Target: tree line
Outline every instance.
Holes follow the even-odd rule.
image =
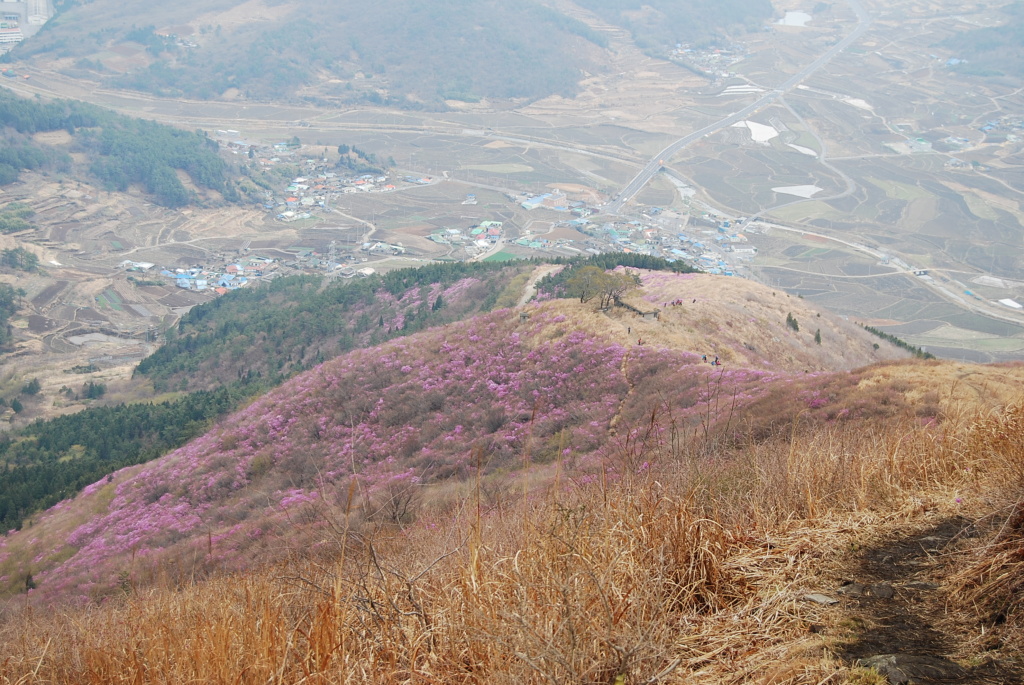
[[[29,272],[33,272],[37,270],[39,266],[39,257],[34,253],[21,246],[14,248],[0,250],[0,267],[2,267]]]
[[[24,292],[6,283],[0,283],[0,351],[6,350],[9,346],[13,338],[13,330],[9,322],[10,317],[17,311],[20,298],[24,296]]]
[[[577,286],[570,287],[570,282],[580,270],[593,267],[603,272],[620,266],[640,269],[681,273],[695,273],[701,271],[681,261],[670,262],[660,257],[634,253],[610,252],[587,257],[557,258],[550,262],[558,264],[565,264],[566,268],[557,273],[548,275],[537,283],[537,290],[557,297],[569,296],[574,297],[579,296]]]
[[[894,345],[909,352],[918,358],[925,359],[935,359],[934,355],[901,339],[894,335],[864,324],[863,328],[870,333],[889,342]]]

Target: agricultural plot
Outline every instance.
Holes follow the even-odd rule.
[[[102,309],[112,309],[119,312],[123,312],[125,308],[121,299],[112,289],[108,289],[96,297],[97,305]]]

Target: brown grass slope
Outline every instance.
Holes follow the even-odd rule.
[[[319,498],[269,541],[285,552],[273,566],[191,582],[168,567],[164,582],[141,585],[126,573],[118,597],[43,610],[21,602],[8,603],[0,627],[1,683],[331,683],[346,682],[419,683],[825,683],[881,681],[841,657],[864,626],[849,620],[846,605],[828,607],[802,600],[808,592],[830,592],[880,540],[956,518],[976,522],[980,534],[931,561],[948,602],[949,655],[967,668],[1013,674],[1022,654],[1020,598],[1022,585],[1020,502],[1024,484],[1021,366],[971,366],[941,362],[893,362],[836,374],[802,373],[814,360],[793,347],[792,359],[773,360],[798,372],[774,379],[771,394],[705,431],[675,431],[673,410],[652,401],[620,416],[601,470],[582,478],[566,461],[503,478],[477,470],[467,481],[425,487],[413,521],[387,522],[364,515],[353,482],[345,499]],[[692,296],[657,322],[599,314],[572,302],[547,303],[530,311],[574,314],[573,325],[615,337],[628,327],[649,345],[744,339],[767,327],[760,349],[784,340],[773,329],[777,314],[819,319],[793,299],[776,308],[771,291],[736,291],[707,284],[722,300],[707,300],[708,323],[698,323]],[[763,305],[765,323],[731,332],[729,311]],[[312,522],[316,537],[295,546],[296,532]],[[823,313],[822,337],[843,327]],[[754,352],[745,346],[733,359],[751,360]],[[632,377],[633,393],[653,380]],[[699,278],[678,296],[697,292]]]

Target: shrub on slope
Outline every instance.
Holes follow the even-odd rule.
[[[141,577],[176,567],[183,576],[219,569],[245,567],[253,557],[283,555],[268,532],[293,525],[290,540],[312,542],[319,535],[302,513],[309,503],[354,507],[369,515],[414,484],[472,475],[480,465],[487,474],[508,471],[526,463],[553,462],[578,483],[620,477],[643,467],[645,450],[702,441],[705,447],[752,444],[772,438],[795,420],[847,421],[916,413],[923,424],[943,418],[932,406],[941,400],[912,390],[925,381],[900,379],[890,366],[857,374],[789,374],[744,366],[713,367],[700,362],[698,352],[634,344],[626,326],[660,327],[667,341],[680,322],[620,320],[567,300],[530,307],[528,321],[506,310],[346,355],[304,374],[246,408],[198,440],[153,464],[127,471],[33,523],[32,533],[14,535],[0,569],[10,592],[31,572],[41,597],[61,597],[76,586],[95,593],[109,592],[119,572],[133,570]],[[407,521],[406,513],[392,509],[389,518]],[[991,394],[998,383],[993,376],[985,392]]]
[[[382,278],[345,282],[322,289],[320,279],[304,278],[284,279],[269,287],[237,292],[191,310],[180,326],[182,332],[138,367],[161,390],[170,386],[194,391],[169,402],[89,408],[75,414],[39,422],[0,438],[0,461],[7,467],[0,471],[0,524],[6,529],[19,528],[26,517],[78,492],[82,487],[124,467],[148,461],[207,431],[214,420],[235,409],[244,401],[317,362],[345,351],[471,316],[487,306],[516,273],[533,268],[531,263],[508,266],[445,264],[391,273]]]

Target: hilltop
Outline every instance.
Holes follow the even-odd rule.
[[[1010,681],[1019,676],[1019,567],[1020,420],[1019,395],[1024,368],[894,359],[907,353],[799,299],[736,278],[645,272],[626,302],[659,318],[567,299],[547,299],[516,309],[502,309],[339,356],[293,378],[165,458],[116,472],[4,538],[0,569],[8,598],[0,633],[9,657],[0,672],[22,682],[114,682],[138,677],[215,682],[255,679],[347,681],[574,682],[880,682],[877,669],[853,663],[880,650],[916,649],[965,682]],[[924,558],[921,545],[945,549],[948,556]],[[719,355],[722,367],[701,362],[704,354]]]
[[[495,1],[367,4],[351,7],[334,2],[262,2],[174,3],[155,9],[150,2],[71,1],[56,3],[59,13],[38,35],[14,52],[16,59],[44,60],[67,73],[100,80],[105,84],[173,97],[284,100],[300,96],[313,101],[395,105],[408,108],[444,108],[445,100],[533,100],[552,94],[572,96],[584,75],[604,70],[609,62],[607,33],[590,25],[605,21],[629,27],[647,45],[665,51],[681,40],[714,40],[726,29],[752,26],[772,15],[771,4],[762,0],[736,1],[721,10],[717,4],[689,0],[642,11],[638,1],[584,2],[579,5],[602,16],[590,24],[576,17],[581,8],[528,0],[512,5]]]

